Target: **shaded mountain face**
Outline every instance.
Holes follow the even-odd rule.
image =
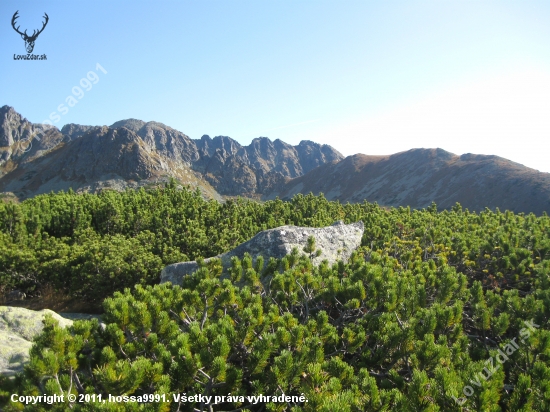
[[[287,179],[300,176],[321,164],[340,160],[344,157],[332,147],[311,142],[303,141],[298,146],[292,146],[278,139],[274,141],[264,137],[254,139],[250,145],[244,147],[226,137],[217,137],[210,139],[207,135],[200,139],[200,151],[202,155],[200,165],[200,169],[206,178],[221,194],[228,195],[241,194],[247,196],[258,194],[267,194],[282,187]]]
[[[57,128],[32,123],[23,117],[12,108],[8,106],[4,106],[0,108],[0,177],[10,170],[17,166],[18,163],[23,163],[28,161],[47,152],[65,141],[71,140],[68,136],[64,136]],[[31,136],[36,136],[33,140],[33,145],[28,143]]]
[[[94,192],[106,188],[122,190],[128,187],[135,188],[163,182],[172,176],[184,184],[200,188],[206,197],[220,199],[219,194],[188,167],[180,162],[176,162],[155,152],[135,133],[125,128],[113,129],[105,126],[91,129],[80,137],[63,142],[44,154],[19,163],[0,178],[0,191],[13,193],[21,199],[42,193],[69,189]]]
[[[21,199],[41,193],[60,190],[95,191],[105,188],[121,189],[160,183],[172,176],[183,184],[199,187],[205,196],[222,200],[221,195],[257,197],[281,188],[287,180],[301,175],[324,163],[340,160],[344,157],[330,146],[305,141],[294,147],[279,140],[273,142],[267,138],[257,138],[248,146],[243,146],[229,137],[219,136],[212,138],[206,135],[196,141],[177,130],[158,122],[145,122],[134,119],[121,120],[110,126],[86,126],[69,124],[60,129],[30,123],[10,107],[5,106],[0,109],[0,191],[13,193]],[[28,145],[28,137],[36,131],[40,131],[39,140],[33,138],[32,145]]]
[[[538,214],[550,211],[550,174],[537,171],[497,156],[467,154],[458,156],[440,149],[413,149],[408,151],[386,156],[368,156],[360,154],[350,156],[341,161],[325,164],[300,177],[288,181],[281,190],[274,191],[264,198],[269,199],[279,196],[284,199],[289,198],[298,193],[324,193],[327,199],[345,202],[361,202],[365,200],[387,206],[409,206],[413,208],[426,208],[434,201],[440,209],[449,209],[457,202],[472,211],[481,211],[486,207],[517,212],[532,212]]]

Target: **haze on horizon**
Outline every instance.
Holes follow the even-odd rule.
[[[375,1],[223,1],[193,2],[189,1],[62,3],[49,0],[29,3],[7,0],[0,2],[0,77],[3,81],[0,105],[8,104],[32,122],[43,122],[71,93],[71,89],[99,63],[107,72],[55,126],[61,128],[65,123],[110,124],[125,118],[160,121],[196,139],[204,134],[229,136],[244,144],[261,135],[295,144],[304,139],[329,144],[344,154],[388,154],[419,147],[439,147],[456,154],[473,153],[498,155],[541,171],[550,172],[550,115],[550,4],[544,1],[477,0]],[[36,41],[34,54],[47,54],[47,61],[14,61],[13,54],[25,54],[24,43],[9,23],[17,9],[22,30],[39,28],[45,11],[51,20]]]

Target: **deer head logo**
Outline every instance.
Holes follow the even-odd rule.
[[[21,35],[21,36],[25,42],[25,46],[28,53],[32,53],[34,48],[34,44],[39,34],[43,31],[47,24],[49,19],[48,15],[45,12],[45,21],[42,28],[38,31],[34,30],[31,36],[27,35],[27,30],[24,32],[19,31],[19,26],[17,27],[15,26],[16,20],[19,16],[18,15],[18,11],[16,11],[13,16],[11,22],[14,29],[17,33]]]

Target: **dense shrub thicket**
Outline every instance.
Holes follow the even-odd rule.
[[[20,204],[0,202],[0,295],[16,288],[30,297],[40,295],[46,285],[65,290],[72,295],[96,303],[113,292],[137,284],[158,284],[160,270],[167,264],[217,255],[233,248],[263,230],[287,224],[310,226],[326,226],[341,218],[355,222],[370,209],[379,209],[369,204],[353,208],[312,196],[297,196],[290,203],[277,200],[263,204],[243,199],[230,200],[225,203],[204,200],[198,191],[179,190],[173,182],[163,189],[119,192],[106,191],[98,195],[67,193],[39,195]]]
[[[40,196],[19,205],[0,204],[2,287],[36,290],[48,283],[93,300],[120,290],[103,302],[105,323],[79,321],[65,331],[50,320],[32,348],[30,366],[14,380],[0,380],[6,410],[21,410],[22,403],[9,403],[8,394],[32,395],[62,393],[142,396],[148,394],[164,394],[167,402],[149,403],[100,402],[27,405],[26,410],[106,410],[189,411],[389,411],[550,411],[550,218],[496,211],[471,213],[457,205],[452,210],[437,212],[435,205],[419,212],[404,208],[386,210],[372,203],[342,205],[319,196],[296,196],[291,202],[273,201],[262,204],[241,199],[222,204],[202,200],[197,192],[179,191],[172,185],[161,190],[91,195],[64,194]],[[269,262],[235,259],[228,274],[223,276],[219,262],[212,261],[184,280],[183,286],[155,285],[161,266],[172,261],[220,253],[253,236],[257,231],[285,224],[325,226],[339,219],[365,222],[363,245],[347,264],[312,266],[307,251],[298,251],[278,261],[265,257]],[[282,395],[305,396],[309,402],[252,403],[245,396]],[[174,401],[175,394],[227,397],[217,405]]]

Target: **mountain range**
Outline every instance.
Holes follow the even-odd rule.
[[[255,138],[248,147],[240,145],[237,141],[225,136],[210,137],[206,135],[195,140],[176,130],[161,123],[131,119],[119,121],[110,126],[85,126],[73,124],[66,125],[60,130],[55,127],[31,124],[11,107],[3,106],[0,110],[0,192],[10,192],[20,199],[47,192],[72,189],[76,191],[96,191],[107,188],[120,189],[158,184],[172,176],[182,184],[200,188],[205,196],[220,200],[225,196],[242,196],[258,198],[283,186],[287,179],[298,177],[325,163],[340,160],[344,157],[330,146],[303,140],[295,147],[279,140],[272,141],[266,137]],[[31,133],[37,131],[45,131],[40,140],[34,139],[29,151],[25,141]]]
[[[88,126],[68,124],[61,129],[31,123],[8,105],[0,108],[0,191],[22,200],[37,194],[69,189],[94,192],[109,188],[118,190],[157,185],[172,177],[182,184],[199,188],[205,197],[220,200],[234,195],[263,200],[278,198],[287,199],[298,193],[323,193],[327,199],[345,202],[375,201],[384,206],[409,206],[413,208],[424,208],[435,202],[442,208],[450,208],[457,202],[470,210],[481,211],[485,207],[539,214],[550,211],[550,174],[542,173],[498,156],[467,154],[458,156],[440,149],[416,149],[385,156],[352,155],[345,158],[333,147],[305,140],[294,146],[277,139],[273,141],[265,137],[255,138],[247,147],[226,136],[191,138],[181,132],[161,123],[130,119],[118,121],[110,126]],[[30,148],[26,141],[29,136],[39,131],[40,140],[33,139]]]
[[[441,149],[412,149],[407,151],[385,156],[370,156],[359,154],[347,157],[341,161],[328,163],[300,177],[290,180],[281,188],[266,198],[269,199],[278,196],[284,199],[289,198],[298,193],[323,193],[327,199],[353,202],[374,201],[385,206],[409,206],[414,209],[424,208],[435,202],[441,209],[451,209],[457,202],[470,210],[480,211],[487,208],[539,214],[550,211],[550,174],[537,171],[498,156],[489,155],[464,154],[459,156]]]

